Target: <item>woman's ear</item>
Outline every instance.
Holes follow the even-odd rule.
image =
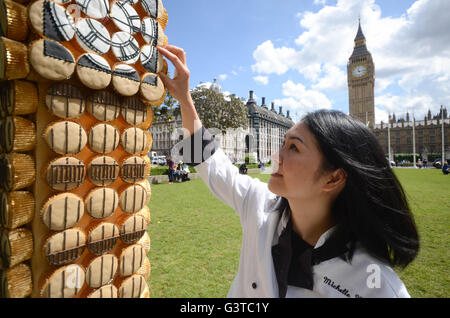
[[[345,185],[347,179],[347,175],[344,169],[340,168],[338,169],[333,171],[326,176],[326,182],[323,187],[323,191],[330,193],[331,192],[336,192],[334,191],[340,192]]]

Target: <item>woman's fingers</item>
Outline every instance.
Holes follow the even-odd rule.
[[[164,48],[178,57],[182,63],[186,65],[186,54],[184,50],[178,47],[171,45],[167,44],[169,45],[164,46]]]
[[[178,71],[179,74],[183,72],[181,71],[184,70],[185,66],[179,58],[174,54],[164,48],[160,47],[157,47],[160,53],[171,61],[175,67]]]
[[[158,74],[165,87],[170,91],[172,88],[172,82],[173,80],[168,77],[164,72],[163,72],[158,73]]]

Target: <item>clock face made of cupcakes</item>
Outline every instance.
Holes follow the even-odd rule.
[[[132,96],[139,93],[143,100],[154,106],[161,104],[165,96],[165,88],[157,73],[162,71],[167,72],[167,64],[159,53],[155,46],[167,44],[167,38],[163,32],[167,21],[167,14],[160,0],[124,0],[120,1],[98,0],[38,0],[29,6],[28,15],[33,31],[42,38],[31,43],[30,52],[30,60],[34,70],[46,79],[59,81],[68,79],[76,75],[82,84],[94,90],[104,89],[111,85],[121,96]]]

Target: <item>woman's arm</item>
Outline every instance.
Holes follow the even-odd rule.
[[[189,89],[190,72],[187,66],[186,59],[186,54],[183,49],[170,45],[163,47],[158,47],[159,52],[173,63],[175,70],[173,79],[170,79],[167,75],[162,72],[158,74],[171,95],[180,103],[181,114],[183,127],[192,135],[202,127],[201,123],[193,102]],[[186,139],[189,136],[185,136]]]
[[[253,179],[247,176],[240,175],[237,167],[234,166],[222,150],[217,149],[211,157],[203,154],[203,161],[199,162],[194,160],[193,163],[198,163],[195,168],[201,177],[215,196],[231,207],[241,216],[244,214],[246,198],[252,185],[259,183],[259,179]],[[158,47],[159,52],[173,63],[175,70],[173,79],[170,79],[166,74],[160,73],[159,75],[172,96],[180,103],[183,128],[191,135],[185,136],[185,140],[195,134],[201,134],[200,141],[204,150],[209,141],[214,141],[209,132],[203,132],[203,128],[191,97],[189,87],[189,81],[190,73],[186,63],[186,54],[182,49],[174,46],[169,45],[164,47]]]

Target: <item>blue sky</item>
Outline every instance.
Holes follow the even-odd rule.
[[[394,112],[399,116],[409,111],[421,118],[429,108],[436,113],[441,105],[450,106],[450,31],[450,19],[444,15],[450,11],[450,0],[338,0],[282,0],[278,1],[258,0],[188,0],[163,0],[169,15],[169,22],[166,32],[170,43],[185,49],[191,74],[191,88],[202,82],[211,82],[215,77],[225,91],[247,99],[249,90],[254,90],[260,104],[261,97],[266,97],[266,105],[275,100],[275,105],[288,109],[299,117],[308,111],[321,108],[332,108],[348,112],[348,102],[346,64],[353,49],[353,40],[356,35],[359,15],[367,41],[367,45],[374,58],[376,71],[376,121],[385,120],[388,113]]]

